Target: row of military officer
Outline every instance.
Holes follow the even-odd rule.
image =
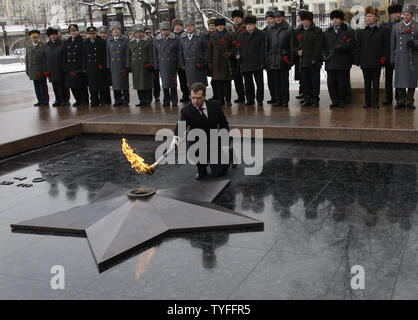
[[[300,86],[300,95],[296,97],[301,100],[303,106],[319,106],[320,82],[320,72],[323,61],[327,75],[328,90],[332,103],[329,107],[343,107],[351,101],[350,71],[353,64],[359,66],[363,73],[364,80],[365,102],[364,108],[379,108],[379,86],[381,70],[385,68],[386,81],[385,85],[386,95],[385,105],[391,105],[393,100],[393,86],[395,89],[396,109],[403,108],[415,109],[414,102],[414,95],[418,77],[418,34],[415,29],[418,23],[413,20],[416,9],[415,5],[410,4],[404,6],[396,4],[388,7],[390,18],[389,22],[379,26],[377,22],[379,15],[379,9],[371,6],[365,8],[365,17],[366,27],[354,31],[345,21],[345,13],[341,10],[333,10],[330,14],[331,26],[323,32],[313,21],[313,13],[302,9],[298,15],[301,24],[293,31],[284,19],[284,11],[267,12],[266,19],[268,25],[264,30],[266,34],[265,50],[269,89],[275,105],[288,106],[289,95],[288,80],[288,71],[291,65],[295,65],[295,80],[299,80]]]
[[[189,102],[189,88],[195,82],[201,82],[207,85],[207,77],[213,74],[212,83],[214,90],[214,99],[224,100],[230,106],[231,88],[229,78],[234,79],[239,96],[236,102],[244,101],[244,88],[239,64],[235,63],[235,46],[230,40],[236,41],[238,35],[244,28],[242,24],[243,12],[236,9],[233,13],[234,21],[241,21],[231,28],[232,33],[225,28],[226,23],[225,19],[212,19],[208,22],[212,32],[204,34],[196,30],[194,22],[186,22],[186,33],[183,28],[183,21],[179,19],[172,21],[175,33],[171,32],[172,25],[167,21],[160,24],[161,33],[152,41],[150,30],[138,25],[134,26],[134,38],[130,40],[121,33],[121,25],[117,22],[112,22],[110,30],[112,34],[105,42],[107,32],[97,36],[96,28],[92,27],[86,29],[90,39],[83,39],[79,34],[78,25],[69,25],[70,38],[63,40],[56,28],[48,28],[47,33],[49,40],[44,46],[40,41],[39,31],[33,30],[29,33],[33,44],[26,52],[27,73],[34,84],[38,101],[37,105],[47,105],[49,101],[46,82],[48,77],[52,84],[56,98],[54,106],[65,106],[69,104],[69,90],[70,88],[76,101],[73,106],[88,105],[88,88],[90,92],[92,106],[111,104],[109,86],[113,86],[115,106],[129,106],[129,72],[132,72],[134,89],[138,90],[139,105],[147,105],[151,103],[152,97],[151,90],[154,90],[154,97],[158,100],[160,77],[164,93],[163,106],[177,106],[177,76],[179,76],[183,97],[180,102]],[[228,50],[224,53],[222,46],[228,38]],[[215,26],[220,31],[221,37],[215,37]],[[224,33],[229,33],[223,40],[222,37]],[[211,43],[212,34],[214,39]]]
[[[133,87],[137,89],[141,105],[150,104],[152,97],[147,93],[154,88],[154,98],[159,99],[159,84],[158,75],[153,69],[153,41],[150,30],[141,26],[134,26],[135,38],[130,40],[121,34],[121,28],[119,22],[113,22],[111,29],[113,35],[109,37],[107,27],[102,27],[99,36],[96,27],[87,28],[88,39],[83,39],[79,34],[78,25],[69,25],[69,38],[65,40],[61,37],[59,30],[55,28],[48,28],[47,33],[49,40],[45,45],[40,42],[40,31],[34,30],[28,32],[33,44],[26,50],[26,73],[34,83],[35,91],[38,101],[35,106],[49,105],[47,78],[51,82],[54,90],[55,98],[54,106],[69,106],[70,89],[76,101],[73,106],[89,105],[89,90],[90,94],[91,106],[111,105],[110,86],[113,86],[115,106],[129,106],[129,72],[133,71]]]

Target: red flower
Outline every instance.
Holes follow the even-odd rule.
[[[343,36],[345,37],[342,39],[346,40],[347,38],[347,36]]]
[[[284,56],[283,59],[288,65],[290,62],[288,58],[288,56]]]
[[[103,69],[103,66],[101,65],[98,66],[99,69]]]
[[[202,68],[200,67],[202,66],[198,63],[195,64],[198,69]]]
[[[239,27],[241,28],[238,30],[243,31],[245,30],[244,27]]]
[[[241,43],[237,43],[236,46],[238,49],[241,45]]]
[[[47,77],[51,76],[50,75],[50,73],[46,71],[45,73],[44,71],[44,76]]]
[[[226,42],[224,38],[222,38],[221,42],[224,46]]]
[[[150,68],[151,66],[151,64],[147,64],[146,63],[145,68]]]
[[[40,72],[37,72],[37,77],[40,78],[41,78],[41,76]]]
[[[233,44],[236,44],[238,42],[235,40],[234,39]]]
[[[76,76],[76,73],[72,72],[70,72],[70,75],[74,77]]]
[[[415,25],[412,25],[410,29],[409,27],[409,29],[404,31],[404,32],[401,33],[403,34],[407,34],[413,32],[414,28],[415,30]],[[400,23],[399,25],[399,29],[400,31],[402,27]]]
[[[349,39],[348,37],[347,42],[350,43],[351,41],[350,37]]]
[[[384,65],[386,61],[386,57],[382,57],[380,61],[380,64],[383,65]]]
[[[301,40],[302,36],[302,34],[299,34],[297,37],[298,40]]]

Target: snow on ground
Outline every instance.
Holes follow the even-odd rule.
[[[10,64],[0,64],[0,74],[15,72],[18,72],[25,71],[25,64],[23,63],[14,63]]]
[[[10,56],[1,55],[0,58],[2,60],[7,60],[11,59],[9,60],[17,59],[20,57],[16,55],[8,55]]]

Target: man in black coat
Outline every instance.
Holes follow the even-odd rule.
[[[322,30],[313,23],[313,13],[309,11],[300,11],[300,18],[302,22],[302,27],[297,29],[294,33],[295,48],[297,51],[297,55],[301,58],[300,62],[301,66],[301,72],[303,84],[303,96],[304,100],[301,105],[305,108],[310,106],[319,107],[320,81],[320,73],[322,61],[322,54],[324,42],[324,38]]]
[[[205,131],[207,139],[207,158],[208,162],[204,164],[197,163],[198,172],[195,177],[198,180],[207,176],[207,168],[210,158],[210,146],[215,143],[218,147],[219,140],[211,141],[210,136],[210,129],[226,129],[229,133],[229,125],[219,101],[212,101],[206,100],[206,88],[204,84],[200,83],[194,83],[190,89],[192,102],[183,108],[180,113],[181,115],[179,121],[185,121],[186,125],[190,130],[197,129],[202,129]],[[222,165],[218,158],[218,163],[210,165],[213,176],[221,176],[225,175],[230,165],[223,164]],[[172,146],[177,145],[179,140],[178,123],[174,132]],[[218,148],[218,154],[223,155],[229,153],[229,138],[228,141],[228,145],[222,145],[221,151]],[[190,143],[192,144],[197,141]]]
[[[65,42],[64,49],[63,66],[66,77],[66,84],[71,90],[76,101],[73,105],[75,107],[87,105],[88,107],[89,101],[87,86],[87,81],[86,70],[82,69],[85,64],[84,60],[86,57],[83,38],[78,33],[78,26],[75,24],[71,24],[68,28],[70,36]]]
[[[257,20],[255,16],[247,16],[244,20],[243,24],[246,26],[246,30],[240,33],[237,40],[235,56],[237,60],[240,64],[241,70],[245,83],[245,93],[247,101],[246,105],[249,106],[254,105],[255,96],[259,107],[263,105],[264,93],[263,68],[265,64],[265,37],[264,32],[255,27]],[[257,87],[257,95],[255,95],[255,89],[253,79],[254,77]]]
[[[378,12],[377,8],[370,6],[365,8],[366,20],[366,27],[358,31],[355,64],[361,67],[364,79],[365,103],[364,108],[379,108],[379,90],[381,69],[388,59],[389,55],[389,47],[386,38],[384,29],[377,26]]]
[[[87,28],[88,39],[84,42],[86,55],[85,64],[83,68],[87,72],[88,84],[90,92],[91,107],[100,106],[98,105],[106,106],[108,98],[106,94],[109,90],[106,74],[106,41],[97,36],[97,29],[94,27]]]
[[[272,106],[279,106],[288,107],[290,97],[289,92],[289,71],[292,62],[293,46],[293,32],[291,26],[286,21],[284,17],[284,11],[277,11],[274,13],[275,17],[275,22],[266,32],[266,37],[265,52],[267,69],[272,73],[273,88],[272,97]]]
[[[212,71],[207,68],[207,76],[211,78],[210,84],[212,88],[212,98],[208,100],[216,100],[216,92],[218,92],[218,90],[216,87],[216,81],[213,80],[213,76]],[[216,30],[215,22],[215,18],[210,18],[207,23],[208,23],[209,32],[206,35],[206,39],[209,44],[210,37]]]
[[[351,67],[351,56],[355,46],[355,39],[353,29],[343,22],[344,18],[344,12],[340,10],[335,10],[331,12],[330,16],[332,23],[331,27],[324,32],[325,43],[324,50],[324,54],[325,68],[327,72],[327,81],[329,94],[332,102],[331,107],[344,107],[347,100],[349,81],[349,74]]]
[[[65,74],[62,63],[64,55],[64,40],[61,39],[58,34],[59,34],[58,30],[50,27],[46,31],[49,41],[45,44],[43,57],[44,61],[44,72],[45,76],[49,78],[49,80],[52,84],[53,89],[55,97],[55,101],[52,105],[54,107],[65,106],[69,106],[69,98],[68,89],[65,84]]]
[[[158,70],[154,70],[153,73],[154,73],[153,82],[153,95],[156,102],[160,102],[160,90],[161,92],[160,79],[159,72]],[[144,30],[145,35],[150,39],[154,40],[151,29],[149,27],[145,27]]]
[[[267,81],[269,92],[270,92],[271,100],[267,101],[269,104],[273,102],[274,89],[273,82],[273,72],[270,70],[266,68],[267,74]],[[274,13],[271,9],[271,11],[267,11],[265,15],[266,22],[266,26],[264,27],[263,32],[266,34],[270,27],[275,24],[274,17]]]
[[[401,16],[403,7],[399,4],[393,4],[388,7],[388,12],[390,17],[388,22],[384,23],[381,27],[385,29],[386,39],[387,43],[389,48],[390,46],[392,30],[394,25],[401,21]],[[384,65],[385,71],[385,86],[386,98],[382,105],[392,105],[393,99],[393,81],[394,65],[390,63],[389,58]]]
[[[234,102],[239,103],[245,102],[245,92],[243,80],[243,77],[241,73],[240,65],[238,61],[236,61],[236,66],[234,76],[234,81],[235,87],[238,97]],[[244,12],[240,10],[233,10],[231,14],[232,19],[234,24],[230,29],[236,40],[240,34],[245,31],[245,27],[243,24]]]
[[[111,97],[110,88],[112,85],[112,78],[111,74],[110,69],[108,69],[106,64],[105,68],[104,74],[105,72],[106,83],[106,87],[108,88],[104,94],[102,100],[102,104],[111,106],[112,102]],[[109,37],[109,27],[107,26],[102,26],[98,29],[99,33],[98,34],[101,39],[104,40],[106,46],[106,42]],[[107,55],[106,58],[107,60]]]
[[[190,95],[189,91],[187,78],[186,71],[185,69],[179,68],[178,71],[178,75],[180,84],[180,88],[182,93],[182,97],[179,102],[188,103],[190,100]],[[174,19],[172,22],[172,26],[175,34],[178,39],[180,40],[185,32],[184,27],[184,21],[180,19]]]

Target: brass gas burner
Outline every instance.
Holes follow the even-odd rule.
[[[127,195],[129,199],[137,199],[142,198],[149,197],[155,194],[156,192],[156,190],[152,188],[149,188],[145,187],[143,188],[139,188],[131,190]]]

